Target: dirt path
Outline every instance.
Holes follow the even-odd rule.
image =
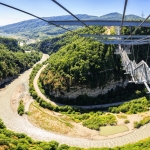
[[[56,105],[63,106],[64,104],[57,103],[52,101],[46,97],[46,96],[42,94],[38,86],[37,82],[40,75],[42,71],[47,65],[43,65],[43,67],[39,70],[34,79],[33,83],[35,90],[38,95],[39,96],[45,100],[46,101],[54,105]],[[84,106],[77,106],[77,105],[74,107],[80,107],[85,109],[89,109],[90,107],[90,109],[95,108],[105,107],[116,106],[123,104],[124,102],[128,102],[129,100],[128,101],[116,102],[117,103],[105,104],[96,105]],[[71,106],[73,106],[72,104]]]
[[[35,90],[39,97],[43,98],[45,101],[49,102],[54,105],[57,105],[55,102],[51,101],[47,98],[46,97],[46,96],[42,94],[38,86],[37,82],[40,75],[42,71],[47,65],[43,65],[43,67],[39,70],[34,79],[33,83]],[[59,105],[60,105],[60,104],[59,103]]]
[[[85,147],[111,147],[123,145],[129,143],[135,142],[148,137],[150,136],[150,124],[148,124],[133,132],[127,135],[110,139],[98,140],[90,140],[82,138],[75,138],[69,137],[62,135],[49,132],[46,131],[38,128],[34,126],[27,120],[26,116],[20,117],[17,113],[12,111],[10,104],[10,99],[18,85],[23,84],[27,84],[28,82],[29,76],[32,70],[33,69],[30,69],[19,76],[19,77],[9,84],[7,88],[1,91],[0,92],[0,117],[4,122],[7,127],[8,128],[16,132],[22,132],[26,134],[34,139],[39,140],[44,140],[46,141],[55,140],[61,143],[63,143],[74,146]],[[27,93],[28,92],[28,88],[26,88]],[[44,54],[43,58],[47,56],[45,55]]]

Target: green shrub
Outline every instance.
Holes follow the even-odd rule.
[[[59,146],[58,149],[59,150],[69,150],[69,146],[65,144],[63,144]]]
[[[127,124],[131,122],[129,120],[125,120],[124,123]]]
[[[6,139],[0,139],[0,145],[9,145],[9,141]]]
[[[110,125],[114,125],[118,122],[117,121],[115,116],[111,114],[105,114],[107,115],[97,116],[93,116],[88,119],[84,121],[83,120],[83,125],[91,129],[98,130],[100,130],[98,129],[102,126]]]
[[[28,145],[23,143],[18,143],[17,148],[16,146],[16,150],[28,150]]]
[[[49,142],[49,144],[50,148],[48,149],[52,150],[56,150],[58,147],[59,143],[55,141],[53,141]]]
[[[43,149],[46,150],[57,150],[58,148],[59,143],[55,141],[50,141],[52,142],[40,142],[39,146]]]
[[[17,112],[18,110],[18,114],[22,116],[25,112],[24,113],[25,110],[23,102],[23,100],[20,100],[18,108]]]
[[[135,121],[134,124],[134,128],[140,128],[142,126],[140,122]]]
[[[6,128],[6,127],[2,121],[2,119],[0,119],[0,129],[2,129]]]
[[[141,121],[137,122],[136,120],[134,123],[134,128],[139,128],[144,125],[150,122],[150,117],[148,116],[149,117],[144,117]]]
[[[23,133],[16,133],[15,136],[17,136],[19,138],[25,138],[27,136]]]
[[[10,137],[14,136],[14,133],[12,131],[8,130],[4,129],[6,130],[2,130],[3,132],[2,133],[6,135],[6,136],[12,138]]]
[[[120,112],[130,114],[134,114],[147,111],[148,109],[149,104],[150,102],[148,97],[144,97],[136,99],[135,99],[131,101],[123,103],[122,105],[114,107],[109,107],[108,111],[112,113],[118,113]]]

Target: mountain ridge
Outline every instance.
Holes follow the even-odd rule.
[[[0,35],[14,35],[31,39],[45,39],[49,37],[52,37],[56,35],[64,33],[65,31],[62,29],[49,25],[45,22],[38,19],[29,19],[31,20],[27,20],[20,22],[3,26],[0,27]],[[84,14],[76,14],[77,17],[82,20],[120,20],[122,19],[122,15],[116,12],[113,12],[99,17],[97,16],[90,15]],[[76,20],[70,15],[64,15],[62,16],[44,17],[43,18],[50,21],[59,20]],[[129,14],[131,15],[126,15],[125,19],[128,20],[140,20],[144,19],[140,17],[135,15]],[[79,28],[79,26],[64,26],[67,28],[73,30]]]

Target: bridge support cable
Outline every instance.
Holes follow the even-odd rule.
[[[128,38],[123,41],[125,41],[129,39],[132,35],[133,34],[146,22],[150,16],[149,14],[147,17],[143,22],[138,25],[138,28],[137,26],[133,32],[132,32]]]
[[[71,30],[65,28],[61,26],[50,21],[46,20],[43,18],[37,16],[28,12],[18,8],[11,6],[7,4],[1,3],[0,1],[0,5],[2,5],[13,9],[21,12],[29,15],[36,18],[48,23],[48,24],[53,25],[57,27],[61,28],[67,31],[69,31],[75,34],[77,34]]]
[[[124,70],[126,71],[125,74],[129,74],[130,75],[132,80],[128,82],[131,82],[137,84],[144,84],[147,89],[149,94],[150,94],[150,89],[148,85],[149,83],[150,85],[150,69],[146,62],[142,60],[142,61],[137,64],[135,61],[135,55],[133,61],[130,60],[127,53],[128,53],[129,47],[126,48],[128,49],[123,49],[121,46],[121,44],[118,44],[118,48],[117,50],[118,54],[122,57],[121,58],[123,69]],[[120,30],[117,31],[119,31],[118,33],[120,36]],[[132,47],[133,49],[133,44]],[[134,56],[134,51],[133,54]]]
[[[92,31],[96,34],[97,34],[95,31],[82,21],[80,19],[67,9],[55,0],[52,0],[53,2],[63,9],[71,15],[80,22],[86,27]],[[101,37],[100,34],[99,36]]]
[[[120,21],[116,20],[83,20],[86,25],[97,26],[120,26]],[[56,24],[63,25],[68,25],[73,26],[71,25],[83,26],[83,24],[77,20],[62,20],[52,21],[51,19],[51,22]],[[123,24],[123,26],[128,26],[126,27],[133,26],[138,27],[141,22],[142,21],[124,21]],[[150,22],[145,22],[140,26],[143,27],[150,27]]]
[[[121,57],[123,69],[124,70],[127,72],[124,74],[129,74],[131,76],[132,80],[129,82],[134,82],[136,84],[144,84],[146,87],[148,91],[148,93],[150,93],[150,89],[148,85],[149,83],[150,85],[150,69],[146,62],[142,60],[142,61],[137,64],[135,61],[136,60],[131,61],[128,56],[126,52],[121,46],[119,43],[119,53]]]
[[[148,45],[148,49],[146,61],[147,64],[148,59],[149,55],[148,57],[149,53],[150,42]]]
[[[147,83],[148,82],[144,82],[144,84],[149,92],[147,93],[150,94],[150,89]]]
[[[139,44],[138,46],[137,57],[137,61],[138,63],[138,58],[139,48]]]
[[[121,29],[122,28],[125,16],[126,9],[128,1],[129,0],[125,0],[124,8],[123,13],[122,19],[120,27],[120,31]]]
[[[134,49],[134,48],[133,44],[132,47],[133,57],[133,61],[134,59],[135,61],[136,62]]]
[[[146,87],[148,91],[148,93],[150,93],[150,89],[148,85],[150,82],[150,70],[147,64],[145,63],[147,62],[142,61],[137,64],[136,63],[134,60],[132,62],[129,58],[125,50],[119,48],[120,52],[120,55],[122,60],[122,64],[123,68],[126,72],[125,74],[130,74],[130,75],[132,79],[132,80],[128,82],[134,82],[136,84],[144,84]],[[121,45],[120,46],[121,48]]]

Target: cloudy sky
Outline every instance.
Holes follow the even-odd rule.
[[[99,16],[114,12],[123,13],[123,9],[125,0],[56,0],[74,14],[85,14]],[[64,15],[68,15],[68,13],[58,6],[55,3],[50,0],[0,0],[1,3],[4,3],[24,10],[34,14],[40,17],[46,17]],[[22,21],[25,20],[32,19],[34,18],[30,16],[17,11],[7,7],[0,5],[0,26]],[[141,16],[142,12],[143,12],[145,19],[150,13],[150,0],[128,0],[127,11],[126,9],[126,14],[134,14],[140,16]]]

